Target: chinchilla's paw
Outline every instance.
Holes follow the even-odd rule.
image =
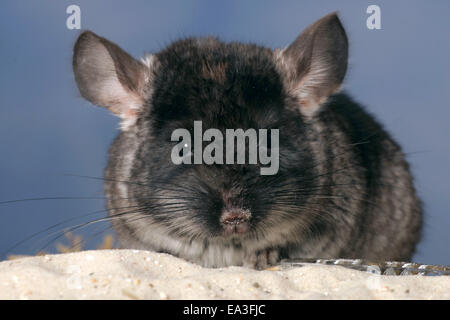
[[[270,248],[269,249],[259,250],[246,255],[243,266],[248,268],[252,268],[260,270],[264,269],[268,267],[277,263],[280,260],[279,249]]]

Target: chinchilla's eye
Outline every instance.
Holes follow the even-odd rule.
[[[179,156],[183,158],[191,157],[192,155],[191,145],[189,143],[185,143],[182,149],[180,149]]]

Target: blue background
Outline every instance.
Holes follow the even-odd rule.
[[[90,212],[104,209],[101,181],[65,175],[71,174],[101,177],[106,163],[107,149],[117,132],[118,120],[104,109],[94,107],[80,97],[73,78],[71,67],[72,48],[79,31],[66,29],[66,7],[72,3],[81,6],[82,29],[89,29],[115,42],[136,57],[159,50],[181,36],[214,34],[226,40],[249,41],[275,48],[287,46],[308,24],[337,9],[347,31],[350,43],[349,67],[344,87],[378,117],[404,148],[412,167],[418,191],[424,202],[426,213],[424,236],[414,260],[419,262],[450,265],[450,146],[449,142],[450,100],[450,1],[350,1],[79,1],[2,1],[0,9],[0,201],[37,197],[96,197],[100,199],[47,200],[0,204],[0,259],[5,258],[5,252],[16,243],[61,221],[67,221],[55,230],[104,217],[106,212],[80,217]],[[40,249],[53,238],[43,231],[39,236],[16,247],[8,253],[30,254]],[[366,26],[366,7],[374,3],[381,7],[382,30],[368,30]],[[90,237],[109,227],[106,222],[76,231],[88,239],[88,248],[95,248],[101,237]],[[45,250],[52,251],[52,245]]]

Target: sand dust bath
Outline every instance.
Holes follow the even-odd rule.
[[[423,276],[381,276],[336,266],[310,264],[288,269],[274,267],[269,270],[258,271],[241,267],[231,267],[215,269],[204,268],[169,255],[145,251],[131,250],[98,250],[24,258],[0,262],[0,299],[450,299],[450,276],[427,277]]]

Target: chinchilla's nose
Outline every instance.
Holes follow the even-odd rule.
[[[248,230],[249,222],[251,215],[250,211],[246,209],[238,208],[232,208],[230,209],[224,209],[220,218],[221,224],[226,235],[237,234],[245,233]]]

